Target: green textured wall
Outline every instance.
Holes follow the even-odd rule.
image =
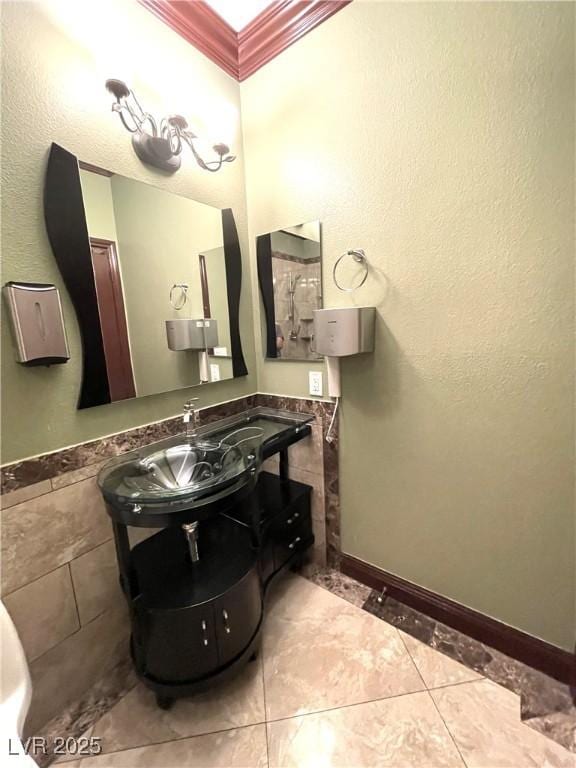
[[[59,275],[47,238],[43,221],[42,192],[46,160],[51,142],[57,142],[85,161],[220,208],[232,207],[238,227],[244,259],[244,274],[249,275],[242,141],[238,84],[137,3],[121,1],[74,5],[2,2],[2,279],[54,282],[61,291],[72,358],[67,365],[29,369],[16,364],[7,323],[2,328],[2,461],[6,463],[180,413],[183,401],[193,394],[204,404],[223,401],[256,390],[250,280],[244,280],[241,301],[241,337],[250,375],[241,379],[79,411],[76,407],[81,375],[80,340],[75,316]],[[148,108],[160,116],[170,110],[184,113],[198,132],[228,140],[238,159],[218,174],[205,173],[186,152],[181,169],[173,178],[140,164],[131,147],[130,137],[110,110],[111,98],[104,88],[104,79],[113,76],[127,79]],[[187,90],[173,72],[186,72],[186,82],[195,84]]]
[[[574,649],[574,4],[563,3],[395,3],[353,2],[241,84],[251,236],[318,217],[323,225],[325,305],[376,305],[378,312],[375,353],[343,362],[341,448],[342,543],[344,551],[567,649]],[[260,391],[305,395],[308,371],[317,364],[264,362],[258,354]],[[372,266],[368,284],[351,297],[336,291],[329,274],[341,251],[364,247]]]

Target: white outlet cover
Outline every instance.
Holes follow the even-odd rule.
[[[212,382],[219,381],[220,381],[220,366],[217,364],[210,364],[210,374],[211,380]]]
[[[315,396],[322,396],[323,392],[323,377],[322,372],[309,371],[309,394]]]

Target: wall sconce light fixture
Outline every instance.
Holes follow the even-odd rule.
[[[124,126],[132,134],[132,145],[139,159],[143,162],[172,173],[178,170],[181,164],[180,156],[184,142],[189,146],[199,166],[205,170],[212,172],[218,171],[224,163],[229,163],[235,161],[235,156],[230,154],[230,148],[225,144],[217,144],[212,147],[218,158],[211,161],[205,161],[200,155],[194,145],[194,141],[197,137],[188,127],[186,119],[180,115],[172,115],[161,119],[159,129],[155,119],[150,113],[144,112],[133,91],[122,80],[110,79],[106,81],[106,88],[116,99],[112,106],[112,111],[118,114]]]

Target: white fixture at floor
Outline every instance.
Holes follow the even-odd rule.
[[[15,627],[3,603],[0,600],[0,749],[1,755],[9,755],[6,763],[15,768],[36,768],[36,763],[24,750],[21,741],[25,719],[30,705],[32,686],[25,654]]]

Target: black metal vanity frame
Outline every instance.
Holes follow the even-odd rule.
[[[311,434],[310,424],[302,423],[297,428],[271,437],[261,445],[261,460],[279,454],[279,475],[255,472],[247,483],[221,500],[209,501],[199,509],[183,510],[167,515],[143,507],[136,515],[106,502],[113,526],[121,585],[129,606],[132,629],[131,654],[137,674],[143,683],[155,692],[158,705],[166,709],[177,698],[193,694],[237,673],[247,662],[256,659],[260,644],[266,590],[281,572],[300,564],[305,553],[314,543],[311,515],[311,487],[288,479],[288,447]],[[182,522],[201,520],[207,555],[196,564],[186,559]],[[158,533],[131,548],[128,532],[128,526],[162,528]]]

